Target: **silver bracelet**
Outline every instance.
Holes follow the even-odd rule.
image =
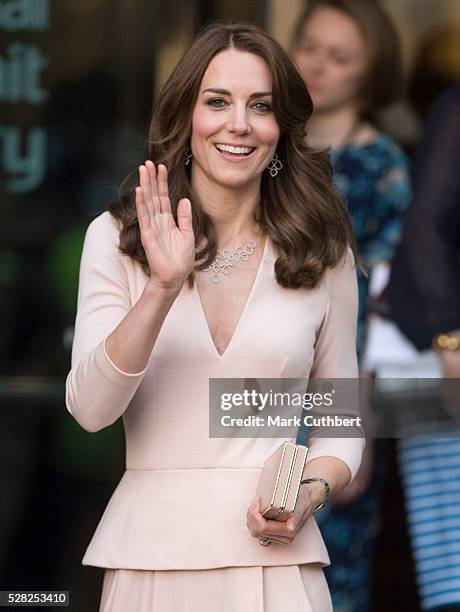
[[[330,487],[328,482],[325,479],[321,478],[311,477],[313,478],[308,478],[301,481],[300,484],[306,484],[312,482],[318,481],[322,483],[325,489],[325,493],[322,502],[315,508],[314,512],[321,510],[324,506],[329,496],[330,491]]]

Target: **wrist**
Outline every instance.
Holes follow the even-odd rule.
[[[146,284],[144,290],[144,294],[150,298],[155,297],[161,297],[166,299],[170,298],[170,299],[174,300],[180,292],[183,285],[183,281],[171,284],[165,284],[158,282],[154,279],[150,279]]]
[[[325,489],[321,482],[317,481],[309,483],[304,483],[303,487],[306,486],[310,492],[310,497],[312,502],[313,508],[317,508],[323,502],[325,494]]]
[[[308,486],[310,490],[314,508],[314,512],[315,512],[323,508],[329,496],[330,490],[329,484],[326,480],[322,478],[307,478],[301,481],[301,485]]]

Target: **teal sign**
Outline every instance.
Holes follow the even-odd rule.
[[[36,189],[42,182],[45,176],[47,137],[46,127],[40,126],[25,126],[14,124],[7,125],[0,123],[0,168],[6,175],[6,190],[11,193],[27,193]],[[41,82],[43,71],[49,63],[48,59],[37,45],[26,43],[19,40],[8,43],[5,49],[0,50],[0,104],[9,104],[20,105],[24,104],[37,105],[45,103],[49,96],[49,91],[44,89]],[[12,33],[24,31],[43,31],[49,27],[49,0],[11,0],[0,2],[0,30]]]

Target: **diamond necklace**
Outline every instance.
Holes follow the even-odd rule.
[[[225,249],[218,251],[214,260],[210,265],[203,269],[203,272],[213,271],[214,274],[211,279],[212,284],[217,284],[221,282],[223,278],[231,273],[234,265],[240,261],[247,261],[254,252],[258,243],[252,239],[246,245],[238,247],[234,249]]]

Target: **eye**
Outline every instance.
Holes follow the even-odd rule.
[[[304,42],[306,41],[299,43],[299,49],[304,52],[307,53],[309,53],[314,52],[315,49],[313,44],[308,42]]]
[[[226,104],[225,100],[221,98],[212,98],[205,103],[211,107],[220,108]]]
[[[272,111],[272,105],[266,102],[256,102],[254,105],[254,109],[255,107],[257,111],[265,113],[268,112]]]

